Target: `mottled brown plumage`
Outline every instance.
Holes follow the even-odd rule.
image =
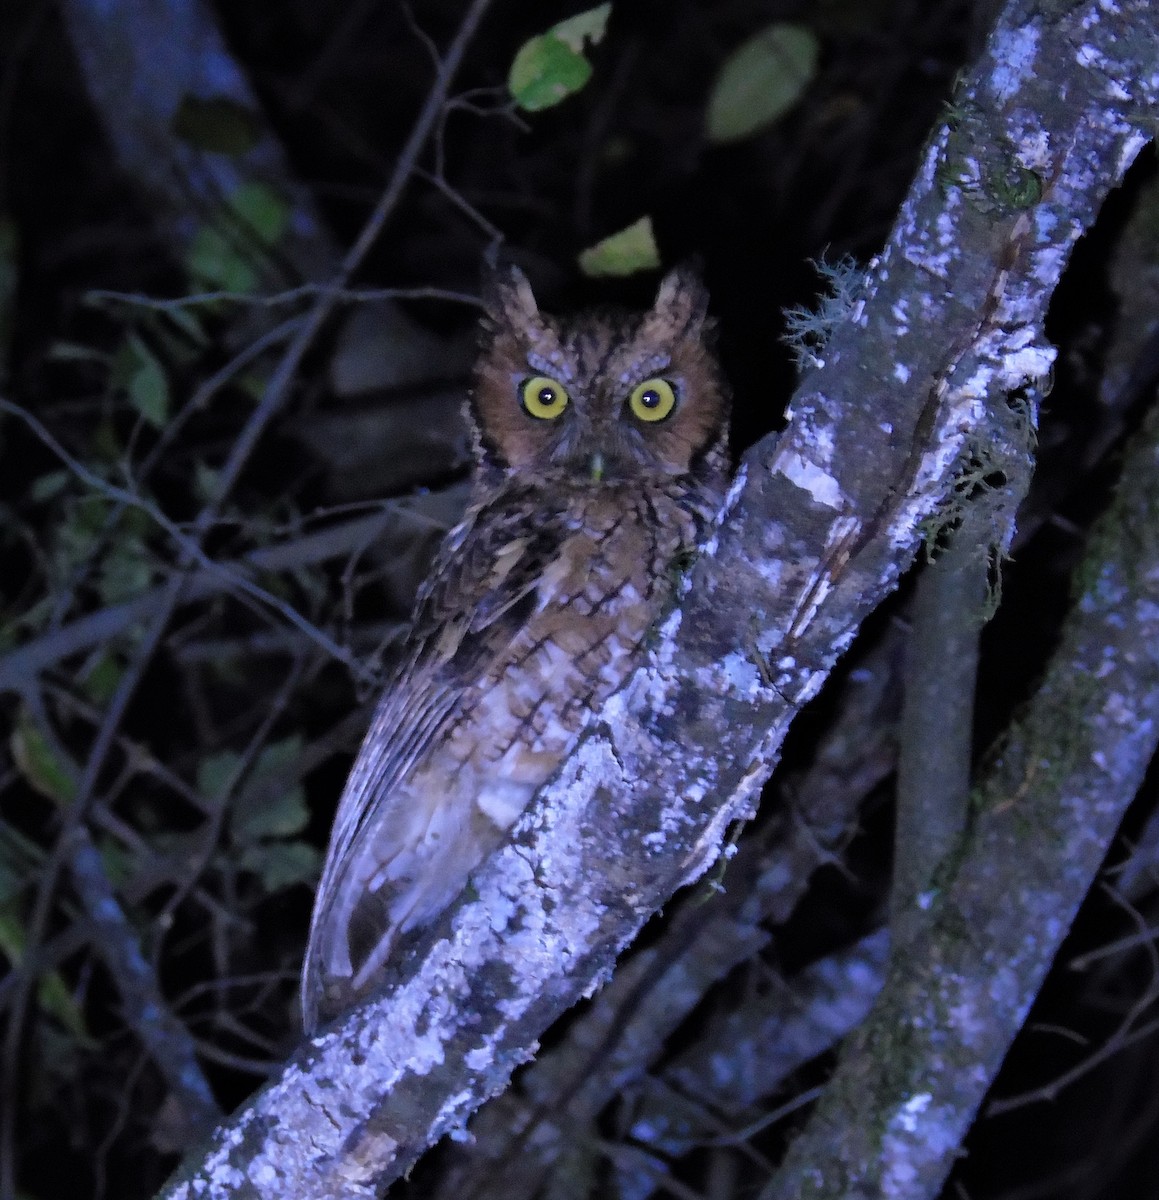
[[[653,309],[640,316],[596,312],[561,321],[540,314],[526,279],[513,268],[495,278],[488,291],[484,338],[469,409],[475,431],[476,467],[472,500],[463,521],[450,532],[418,597],[405,661],[383,696],[343,794],[316,902],[303,976],[303,1013],[308,1030],[372,989],[387,959],[409,935],[435,919],[465,886],[471,872],[504,838],[533,795],[554,773],[602,702],[628,679],[650,627],[671,605],[679,572],[721,503],[727,482],[727,395],[709,346],[705,291],[688,273],[674,272],[662,282]]]

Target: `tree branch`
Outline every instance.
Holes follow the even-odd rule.
[[[670,1146],[673,1134],[647,1072],[673,1032],[726,973],[770,941],[763,925],[786,922],[819,866],[835,860],[858,829],[858,810],[867,793],[893,771],[894,677],[899,640],[895,629],[860,660],[857,672],[844,683],[839,716],[816,750],[814,764],[801,779],[785,780],[780,792],[789,799],[758,836],[741,840],[719,883],[687,898],[653,946],[633,954],[561,1040],[529,1066],[515,1086],[484,1107],[470,1125],[471,1140],[458,1147],[440,1178],[437,1194],[443,1200],[527,1200],[541,1193],[550,1174],[567,1171],[578,1146],[591,1137],[597,1115],[618,1093],[640,1116],[637,1128],[654,1132],[656,1145]],[[759,1054],[731,1020],[711,1023],[694,1061],[738,1059],[735,1079],[757,1072],[767,1096],[782,1083],[790,1062],[799,1066],[804,1042],[799,985],[809,986],[806,972],[777,990],[761,988],[759,1017],[749,1016],[761,1030]],[[843,1011],[867,1013],[884,974],[878,969],[875,980],[862,973],[858,996],[848,996]],[[838,1038],[831,1028],[818,1053]],[[647,1133],[635,1132],[634,1141],[653,1144]]]
[[[1126,459],[1117,498],[1092,531],[1090,552],[1078,575],[1086,583],[1062,631],[1061,646],[1024,717],[1013,726],[973,807],[972,825],[956,852],[956,863],[907,953],[893,959],[877,1007],[853,1038],[821,1105],[762,1199],[875,1195],[929,1197],[937,1194],[980,1103],[1029,1008],[1159,743],[1159,409],[1154,407]]]
[[[989,560],[995,524],[987,504],[972,504],[946,550],[925,568],[917,582],[911,609],[912,625],[905,674],[905,697],[900,725],[891,924],[896,949],[902,949],[922,917],[922,894],[930,887],[948,855],[955,849],[967,822],[973,756],[974,704],[981,632],[986,619]],[[1029,484],[1029,472],[1023,471],[1024,484]]]

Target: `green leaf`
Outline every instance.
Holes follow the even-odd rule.
[[[272,892],[300,883],[311,883],[317,879],[321,868],[321,856],[315,848],[302,842],[261,842],[247,846],[241,857],[241,865],[259,876],[268,892]]]
[[[137,873],[138,865],[135,854],[124,846],[110,838],[101,838],[97,845],[105,875],[114,889],[119,890],[129,883]],[[191,861],[193,856],[189,855],[187,860]]]
[[[0,907],[0,952],[12,965],[17,965],[22,961],[26,940],[26,935],[24,925],[13,912]]]
[[[296,769],[302,753],[302,739],[296,735],[272,744],[261,752],[241,793],[236,797],[230,816],[232,833],[239,842],[248,843],[264,839],[290,837],[302,832],[309,820],[304,788],[296,780]]]
[[[644,216],[629,226],[581,252],[578,259],[580,270],[589,277],[623,276],[658,268],[660,264],[660,256],[655,240],[650,216]]]
[[[576,53],[554,35],[546,34],[531,39],[520,48],[512,64],[508,84],[511,93],[518,105],[526,111],[533,112],[553,107],[584,86],[592,75],[592,67],[584,56]]]
[[[274,246],[288,230],[292,210],[287,200],[273,188],[258,182],[248,182],[237,187],[229,197],[226,208],[195,233],[184,263],[194,285],[201,290],[251,294],[259,288],[262,249]]]
[[[61,807],[71,804],[76,795],[76,781],[69,765],[59,757],[55,748],[45,737],[26,710],[22,710],[10,738],[10,751],[18,770],[35,790]]]
[[[209,466],[199,459],[195,464],[194,473],[194,491],[199,501],[204,504],[217,500],[220,489],[220,471]]]
[[[88,1048],[95,1049],[98,1044],[89,1034],[82,1009],[65,983],[59,972],[53,971],[44,975],[39,982],[37,992],[38,1002],[42,1010],[55,1017],[70,1034]]]
[[[197,232],[187,253],[185,265],[196,287],[206,290],[218,290],[249,295],[258,289],[259,279],[257,272],[249,260],[240,253],[233,242],[219,229],[212,226],[205,226]]]
[[[268,375],[257,371],[247,371],[235,377],[233,384],[244,395],[255,401],[260,400],[264,394],[268,385],[269,379]]]
[[[37,877],[44,856],[41,849],[7,823],[0,822],[0,906],[7,904]],[[5,949],[0,942],[0,950]]]
[[[197,789],[207,799],[213,801],[223,801],[236,775],[241,763],[241,756],[235,752],[227,750],[208,756],[197,765]]]
[[[230,198],[230,207],[240,220],[267,246],[273,246],[283,235],[289,224],[291,211],[288,202],[273,188],[259,182],[249,182],[240,186]]]
[[[293,784],[275,793],[262,789],[246,789],[238,798],[231,813],[231,827],[238,841],[247,842],[270,838],[289,837],[301,832],[309,822],[309,812],[306,805],[304,788],[299,784]]]
[[[513,60],[508,79],[509,90],[518,105],[526,111],[539,111],[556,105],[583,87],[592,76],[592,68],[584,53],[587,43],[598,44],[603,38],[612,4],[606,3],[580,13],[557,24],[541,35],[531,38],[520,47]]]
[[[124,528],[130,536],[140,541],[144,541],[153,532],[154,526],[154,519],[150,514],[140,507],[130,507],[124,511],[121,517],[121,522]]]
[[[51,593],[35,601],[22,611],[12,614],[0,628],[0,644],[5,650],[26,639],[27,635],[42,632],[57,612],[58,597]],[[0,525],[2,525],[2,515],[0,515]]]
[[[65,489],[71,476],[67,470],[62,469],[49,472],[36,478],[31,485],[30,492],[31,499],[35,502],[44,502],[57,496]]]
[[[140,539],[129,535],[123,535],[111,545],[101,562],[98,578],[98,590],[104,603],[110,605],[118,604],[133,599],[148,590],[153,580],[153,567],[150,554]]]
[[[162,364],[146,343],[136,333],[130,333],[117,357],[113,378],[122,382],[131,403],[146,421],[156,428],[162,428],[169,417],[169,392],[168,381]]]
[[[172,129],[178,138],[200,149],[239,158],[254,147],[260,139],[261,127],[254,115],[244,106],[226,96],[202,97],[188,95],[183,97],[172,121]]]
[[[78,343],[63,340],[52,343],[47,353],[48,361],[65,362],[91,362],[108,365],[110,355],[93,347]]]
[[[70,497],[66,500],[64,519],[56,526],[53,553],[54,566],[60,573],[67,573],[94,553],[108,514],[107,504],[103,497],[92,493],[77,497]]]
[[[790,110],[798,101],[815,75],[819,50],[817,39],[809,29],[796,25],[776,23],[767,27],[737,47],[723,65],[710,96],[706,118],[707,136],[711,142],[722,143],[743,139],[766,127]]]
[[[124,448],[118,436],[116,427],[110,416],[102,416],[92,433],[90,441],[91,453],[97,461],[110,465],[116,465],[119,472],[123,465]]]
[[[303,740],[300,734],[293,734],[288,737],[272,743],[265,747],[258,757],[251,777],[254,781],[277,782],[295,771],[303,751]]]
[[[208,347],[211,343],[211,338],[202,325],[200,318],[187,307],[165,309],[164,316],[196,346],[202,348]]]

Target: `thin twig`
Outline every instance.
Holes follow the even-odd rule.
[[[0,411],[19,417],[54,454],[90,489],[122,506],[143,511],[169,536],[183,553],[182,578],[193,563],[209,573],[220,576],[225,589],[244,593],[280,614],[288,623],[297,628],[331,657],[345,665],[356,679],[364,679],[367,669],[343,647],[291,605],[241,574],[233,572],[203,551],[199,539],[191,538],[153,503],[137,493],[108,482],[73,457],[38,419],[21,407],[0,397]]]
[[[335,304],[363,303],[387,300],[437,300],[479,308],[483,305],[479,296],[451,289],[430,286],[370,288],[345,288],[326,283],[305,283],[292,288],[270,294],[221,291],[204,292],[168,298],[103,289],[93,289],[85,294],[85,300],[91,304],[116,303],[165,313],[224,303],[257,308],[273,308],[291,305],[306,299],[324,299]]]
[[[245,573],[261,571],[287,571],[320,563],[358,549],[377,538],[392,521],[408,512],[412,500],[386,501],[374,512],[274,546],[255,548],[240,559],[218,564],[218,570],[194,572],[189,578],[181,599],[185,603],[219,593],[227,581]],[[0,692],[8,690],[22,692],[37,685],[38,674],[56,663],[97,644],[105,642],[147,618],[163,601],[166,589],[162,586],[124,603],[105,608],[42,635],[0,657]]]

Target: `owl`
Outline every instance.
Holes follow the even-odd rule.
[[[380,701],[342,796],[315,904],[302,982],[304,1025],[310,1031],[373,989],[389,957],[401,953],[460,894],[474,869],[499,846],[536,792],[553,776],[605,699],[622,686],[639,663],[650,628],[673,605],[679,577],[723,502],[728,480],[728,393],[714,355],[706,292],[692,273],[677,269],[662,280],[652,309],[640,315],[597,310],[564,320],[541,314],[525,276],[512,267],[496,273],[486,288],[481,350],[467,407],[475,446],[471,500],[463,520],[449,533],[418,596],[401,665]]]

